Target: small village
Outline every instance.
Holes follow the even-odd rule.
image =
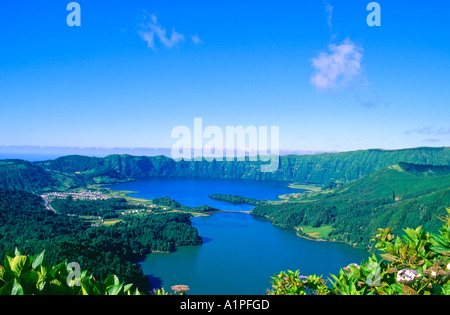
[[[65,199],[69,197],[72,197],[72,199],[77,200],[104,200],[111,199],[111,197],[103,194],[101,192],[85,191],[82,191],[78,192],[54,192],[42,194],[41,196],[44,200]]]
[[[100,193],[102,192],[86,191],[80,191],[76,192],[52,192],[41,194],[40,197],[44,200],[44,204],[47,209],[56,213],[56,212],[51,205],[51,201],[59,199],[60,200],[66,199],[70,197],[74,200],[107,200],[115,197],[113,197]],[[155,204],[148,205],[140,203],[135,204],[144,208],[141,209],[136,209],[119,212],[121,216],[126,216],[147,213],[151,213],[155,210],[160,209],[164,211],[170,210],[168,207],[161,207]],[[91,226],[96,227],[104,225],[105,221],[102,217],[98,216],[90,216],[84,218],[92,221]],[[69,216],[77,216],[74,214],[66,214]]]

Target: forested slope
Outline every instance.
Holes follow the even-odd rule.
[[[253,215],[266,217],[274,223],[293,228],[308,226],[317,228],[326,225],[333,227],[328,237],[333,240],[346,242],[364,247],[370,246],[370,238],[380,228],[391,227],[400,230],[407,227],[415,228],[422,225],[431,231],[435,232],[440,228],[441,223],[438,217],[446,213],[445,207],[450,207],[450,174],[447,167],[439,167],[436,173],[436,167],[401,163],[403,164],[388,167],[360,179],[334,189],[290,199],[286,202],[261,205],[255,208]]]

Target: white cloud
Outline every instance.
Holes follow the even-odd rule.
[[[409,135],[413,134],[428,135],[440,136],[445,135],[449,135],[450,133],[450,128],[442,128],[422,127],[424,128],[419,128],[406,131],[405,130],[405,134]]]
[[[315,69],[315,72],[311,78],[310,82],[317,88],[322,89],[339,88],[345,86],[361,75],[361,66],[363,55],[363,51],[362,47],[356,45],[348,38],[338,45],[330,44],[328,48],[329,52],[322,52],[317,57],[312,59],[312,65]]]
[[[325,8],[327,15],[327,22],[330,29],[331,31],[333,27],[332,23],[333,15],[333,8],[326,0],[324,1],[325,7]]]
[[[196,35],[192,35],[191,38],[192,42],[197,45],[202,43],[203,42],[199,36],[197,35],[199,34],[194,34]]]
[[[330,4],[329,0],[323,0],[327,22],[330,34],[330,43],[326,52],[321,52],[317,57],[312,59],[312,65],[314,72],[310,79],[310,83],[320,90],[325,91],[323,90],[346,88],[352,93],[357,103],[367,108],[373,108],[379,105],[389,106],[388,102],[384,101],[370,85],[362,70],[363,50],[362,46],[357,45],[348,38],[336,45],[338,34],[334,30],[333,20],[335,13],[334,7]]]
[[[150,17],[150,22],[141,24],[141,28],[138,32],[142,39],[147,42],[148,46],[153,49],[156,49],[155,38],[158,38],[161,43],[167,48],[172,48],[178,45],[179,43],[184,41],[185,39],[184,35],[179,33],[175,31],[175,28],[173,28],[170,37],[167,33],[166,29],[160,25],[156,17],[153,13]]]

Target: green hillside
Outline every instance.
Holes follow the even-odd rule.
[[[262,161],[209,161],[175,161],[165,156],[149,157],[144,156],[114,155],[103,158],[76,156],[63,157],[55,160],[36,163],[40,168],[72,174],[81,174],[87,182],[116,182],[121,180],[163,176],[178,177],[227,178],[257,180],[270,180],[317,184],[327,184],[331,182],[338,182],[347,183],[373,173],[383,168],[403,162],[424,165],[430,165],[443,166],[450,165],[450,148],[416,148],[401,150],[366,150],[349,152],[314,155],[290,156],[279,157],[279,168],[276,172],[268,173],[261,172]]]
[[[360,179],[334,189],[317,193],[312,193],[290,198],[286,201],[258,206],[253,210],[253,215],[266,217],[274,223],[292,228],[298,228],[301,234],[302,227],[318,228],[323,227],[332,227],[327,237],[332,240],[346,242],[363,247],[369,246],[371,237],[379,228],[394,227],[399,230],[408,227],[417,227],[423,225],[431,231],[436,231],[442,226],[438,218],[446,213],[445,207],[450,206],[450,173],[446,175],[448,167],[439,167],[440,172],[437,174],[435,166],[426,166],[402,163],[397,165],[388,167]]]
[[[101,158],[82,156],[66,156],[53,160],[37,163],[37,165],[47,170],[60,172],[70,176],[76,176],[82,184],[114,183],[128,180],[130,179],[115,170],[102,159]]]
[[[413,148],[415,149],[393,150],[365,150],[349,152],[335,153],[307,156],[292,156],[282,157],[280,161],[280,170],[272,176],[290,181],[323,184],[333,181],[346,183],[373,173],[386,167],[404,162],[425,165],[450,165],[450,148]]]
[[[376,196],[379,198],[392,198],[398,201],[424,195],[446,187],[448,187],[450,175],[450,166],[419,165],[408,163],[402,163],[392,166],[390,166],[356,181],[350,183],[335,190],[338,194],[342,193],[351,194],[360,199]],[[439,170],[437,173],[435,170]]]
[[[70,189],[78,187],[85,183],[80,178],[56,171],[46,170],[36,165],[26,161],[18,160],[4,160],[0,162],[0,188],[5,189],[25,190],[35,192]]]

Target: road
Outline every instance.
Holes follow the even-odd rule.
[[[44,205],[46,209],[55,213],[55,214],[57,213],[52,207],[50,203],[50,200],[47,198],[43,198],[45,197],[41,198],[44,200]]]

